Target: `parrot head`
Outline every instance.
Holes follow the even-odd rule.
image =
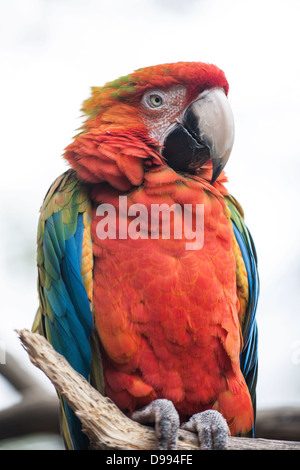
[[[234,138],[234,122],[232,112],[227,98],[228,83],[223,72],[214,65],[197,62],[180,62],[147,67],[108,83],[102,87],[93,87],[91,97],[84,102],[82,109],[87,118],[83,125],[81,134],[75,138],[75,143],[67,147],[65,156],[77,170],[83,162],[85,157],[83,147],[77,145],[76,139],[90,136],[97,148],[98,156],[104,165],[105,158],[113,160],[122,171],[126,158],[142,157],[144,166],[155,164],[166,164],[176,172],[194,175],[201,174],[201,169],[211,160],[213,169],[210,175],[210,184],[214,183],[222,171],[230,155]],[[90,151],[90,174],[97,170],[92,160],[93,156]],[[141,184],[141,177],[133,178],[132,184]],[[123,162],[119,161],[122,148],[127,150],[123,152]],[[99,147],[95,141],[98,137]],[[89,179],[85,171],[85,179]]]

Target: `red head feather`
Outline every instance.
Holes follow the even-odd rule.
[[[215,65],[198,62],[178,62],[178,63],[158,65],[140,69],[128,75],[108,83],[102,87],[93,87],[91,97],[84,102],[82,110],[87,117],[82,129],[82,133],[75,137],[74,142],[66,148],[65,157],[83,180],[95,183],[106,181],[118,189],[127,190],[133,185],[141,185],[144,175],[144,163],[150,161],[154,164],[162,164],[161,156],[157,150],[158,145],[148,135],[144,124],[140,118],[138,106],[144,93],[148,90],[154,88],[167,88],[178,84],[187,86],[187,104],[197,97],[204,90],[216,87],[222,87],[228,94],[228,83],[223,72]]]

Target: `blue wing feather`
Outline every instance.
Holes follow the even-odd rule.
[[[73,237],[65,241],[65,248],[64,253],[60,251],[60,260],[56,257],[57,262],[53,264],[53,249],[49,249],[48,226],[50,224],[52,232],[55,228],[55,223],[53,218],[47,220],[45,224],[45,235],[43,244],[44,250],[44,261],[46,267],[48,265],[47,261],[51,255],[51,275],[52,279],[50,289],[44,288],[44,295],[50,305],[49,320],[52,324],[51,331],[51,340],[57,344],[60,343],[59,352],[64,355],[75,369],[87,378],[90,372],[91,353],[89,344],[93,326],[92,318],[88,296],[81,277],[81,256],[83,232],[82,214],[78,214],[78,227]],[[80,370],[77,369],[81,363]]]
[[[91,369],[91,353],[90,342],[93,326],[92,318],[88,296],[80,273],[83,233],[83,215],[79,213],[75,235],[64,242],[64,252],[59,248],[59,244],[55,243],[55,251],[60,261],[60,272],[57,271],[57,263],[53,268],[56,275],[52,280],[50,289],[43,289],[50,308],[49,313],[45,318],[47,335],[54,348],[65,357],[74,369],[88,379]],[[67,404],[63,399],[64,411],[67,419],[70,436],[74,449],[86,448],[88,442],[81,430],[81,423]],[[47,220],[45,225],[49,225],[48,233],[52,232],[52,239],[55,233],[57,217]],[[44,256],[46,260],[49,254],[47,237],[44,241]]]
[[[74,369],[88,379],[91,372],[92,354],[90,345],[93,329],[93,321],[89,299],[81,275],[81,263],[84,228],[83,217],[83,211],[80,207],[80,188],[76,190],[74,175],[68,171],[61,179],[61,185],[55,185],[55,191],[49,193],[52,199],[46,199],[44,204],[45,216],[42,212],[39,241],[40,251],[39,278],[40,308],[34,325],[34,329],[44,334],[56,350],[65,357]],[[74,449],[85,449],[88,445],[88,440],[81,430],[81,423],[66,402],[62,399],[61,401],[68,428],[68,433]],[[52,202],[59,190],[65,191],[68,186],[74,188],[74,204],[70,197],[66,203],[66,208],[69,224],[64,223],[63,216],[64,205],[54,206]]]
[[[256,412],[256,387],[258,367],[258,332],[257,328],[256,315],[259,293],[259,279],[257,265],[257,256],[254,243],[250,233],[243,219],[242,211],[236,200],[231,196],[225,199],[231,212],[233,231],[241,252],[247,273],[249,294],[248,303],[242,327],[243,343],[243,349],[240,355],[240,367],[248,387],[253,405],[255,415]],[[251,434],[254,435],[254,427]]]

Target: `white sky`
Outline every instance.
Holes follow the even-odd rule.
[[[0,41],[1,79],[0,96],[1,109],[0,236],[0,340],[23,361],[27,370],[33,371],[12,329],[30,327],[37,307],[35,255],[35,241],[39,207],[50,183],[67,168],[60,155],[80,125],[80,108],[92,85],[100,85],[143,66],[179,61],[205,61],[214,63],[224,70],[230,85],[229,99],[235,116],[236,138],[233,153],[227,166],[228,188],[242,205],[258,251],[261,283],[261,297],[258,312],[260,348],[258,403],[260,407],[276,405],[300,404],[300,282],[299,203],[300,150],[299,115],[300,95],[299,86],[300,0],[182,0],[11,0],[0,4]]]

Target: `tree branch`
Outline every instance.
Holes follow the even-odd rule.
[[[154,450],[157,443],[153,429],[135,422],[123,414],[110,399],[99,394],[83,377],[73,370],[65,358],[56,352],[43,336],[31,333],[27,330],[22,330],[17,332],[25,349],[29,356],[32,363],[46,374],[60,394],[64,397],[81,421],[83,430],[89,438],[91,443],[91,449],[108,450]],[[272,441],[264,439],[252,439],[229,437],[228,450],[243,450],[247,449],[254,450],[260,449],[293,450],[300,450],[300,442],[280,441]],[[178,437],[178,450],[197,450],[199,447],[196,434],[180,429]]]
[[[0,374],[19,392],[21,397],[19,402],[7,408],[0,410],[0,440],[13,438],[33,433],[43,433],[43,432],[59,434],[59,417],[58,413],[59,407],[58,401],[54,394],[50,394],[41,386],[39,382],[25,372],[18,362],[10,353],[6,352],[6,360],[4,364],[0,364]]]

